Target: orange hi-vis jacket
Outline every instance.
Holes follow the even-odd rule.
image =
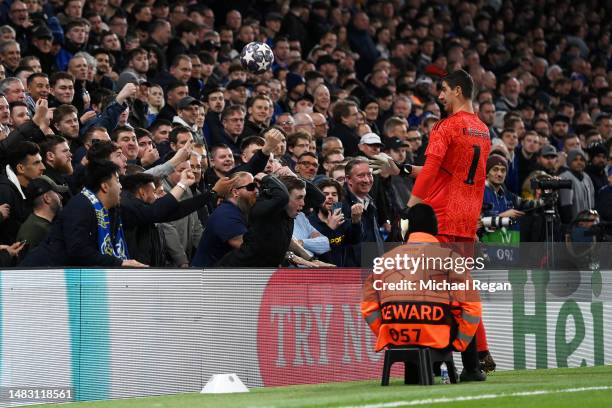
[[[481,318],[482,309],[478,291],[472,290],[469,270],[459,274],[431,260],[428,268],[410,266],[405,270],[406,263],[383,269],[381,274],[371,273],[364,283],[361,310],[363,316],[370,327],[377,336],[376,352],[390,345],[399,346],[415,345],[443,349],[451,344],[451,325],[456,322],[456,332],[452,345],[457,352],[465,350],[473,338]],[[399,256],[433,260],[437,259],[444,260],[461,258],[458,253],[440,245],[433,235],[422,233],[412,233],[407,244],[399,246],[381,257],[395,259]],[[432,289],[430,280],[440,285]]]

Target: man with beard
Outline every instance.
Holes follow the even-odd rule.
[[[13,130],[26,122],[30,120],[30,116],[27,103],[22,102],[18,101],[10,104],[10,125]]]
[[[595,208],[595,190],[591,179],[588,174],[584,172],[586,165],[586,155],[580,148],[569,150],[567,157],[567,164],[569,169],[563,172],[558,176],[562,179],[572,181],[572,189],[563,189],[559,190],[560,210],[561,221],[565,224],[569,224],[583,211]]]
[[[589,164],[586,166],[585,171],[589,176],[593,183],[595,191],[595,199],[598,200],[599,192],[602,188],[608,185],[608,178],[605,172],[607,155],[607,149],[603,143],[595,143],[588,146],[587,151],[589,155]]]
[[[489,128],[490,138],[493,139],[499,136],[497,131],[494,126],[495,116],[496,109],[494,104],[490,101],[485,101],[480,104],[478,115],[479,119]]]
[[[41,154],[45,168],[44,174],[58,185],[66,188],[62,195],[62,201],[65,205],[71,197],[68,187],[69,183],[67,178],[73,174],[72,159],[72,155],[70,148],[66,139],[60,136],[49,136],[41,145]]]
[[[70,201],[54,222],[48,235],[23,261],[24,266],[51,266],[146,267],[146,266],[130,258],[123,234],[123,224],[121,215],[116,210],[120,203],[121,185],[119,181],[118,166],[109,161],[88,163],[85,188]]]
[[[569,128],[570,120],[567,116],[558,114],[553,117],[551,121],[552,127],[550,138],[550,143],[554,146],[559,150],[562,150],[564,147],[564,141],[567,137],[569,133]]]
[[[305,201],[306,189],[304,181],[292,176],[283,177],[282,181],[271,175],[263,177],[260,188],[261,192],[249,214],[249,227],[244,235],[242,245],[228,253],[216,264],[220,267],[278,267],[284,259],[291,242],[295,218],[304,206]]]
[[[52,126],[57,130],[59,134],[66,138],[69,141],[70,147],[73,152],[82,145],[78,139],[79,133],[79,123],[77,113],[77,109],[71,105],[63,104],[56,108],[53,113],[53,118],[51,122]]]
[[[198,267],[214,266],[223,256],[232,250],[239,248],[242,244],[244,235],[247,231],[247,218],[251,209],[257,200],[258,187],[254,180],[253,175],[247,172],[236,172],[230,179],[230,185],[224,201],[219,205],[209,217],[206,228],[193,259],[191,265]]]
[[[540,148],[540,142],[539,137],[536,132],[530,131],[525,133],[519,146],[515,147],[515,156],[517,160],[518,174],[518,184],[520,189],[521,187],[528,176],[536,167],[537,159],[536,155]]]
[[[556,148],[552,145],[544,145],[540,150],[539,154],[537,158],[537,163],[536,170],[542,170],[548,174],[553,176],[557,174],[558,155]]]
[[[46,237],[50,229],[53,220],[62,207],[62,200],[61,196],[69,191],[67,187],[56,184],[51,178],[44,175],[31,181],[26,190],[28,199],[32,201],[33,211],[21,226],[17,235],[17,241],[21,242],[26,241],[28,250],[37,247],[40,242]]]

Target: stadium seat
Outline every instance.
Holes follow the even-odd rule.
[[[404,383],[407,384],[433,385],[433,374],[431,371],[430,357],[428,357],[427,349],[415,347],[403,347],[399,348],[388,348],[385,352],[382,380],[381,385],[388,386],[390,375],[392,365],[397,362],[404,362]]]
[[[433,364],[445,362],[448,369],[449,379],[451,383],[457,383],[457,374],[451,352],[446,352],[425,347],[396,347],[385,350],[385,354],[381,385],[385,387],[389,385],[390,374],[392,365],[397,362],[404,362],[404,384],[434,385]]]

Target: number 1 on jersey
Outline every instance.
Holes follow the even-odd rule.
[[[472,185],[474,184],[474,178],[477,168],[481,152],[481,149],[479,145],[474,145],[472,146],[473,150],[473,155],[470,166],[468,174],[466,179],[464,182],[465,184]]]

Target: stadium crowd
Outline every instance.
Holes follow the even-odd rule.
[[[488,162],[483,214],[518,219],[521,241],[547,240],[540,206],[526,213],[520,202],[542,198],[547,192],[537,182],[552,178],[570,180],[572,188],[556,192],[552,203],[564,227],[585,216],[612,222],[612,60],[610,4],[604,1],[437,1],[277,0],[257,1],[9,0],[0,5],[0,266],[279,266],[359,266],[361,243],[381,244],[402,239],[397,226],[414,184],[412,167],[424,164],[429,132],[446,115],[439,104],[440,78],[458,68],[469,72],[475,83],[474,107],[489,129],[493,147]],[[253,40],[270,44],[276,58],[270,70],[258,76],[246,71],[240,63],[240,50]]]

